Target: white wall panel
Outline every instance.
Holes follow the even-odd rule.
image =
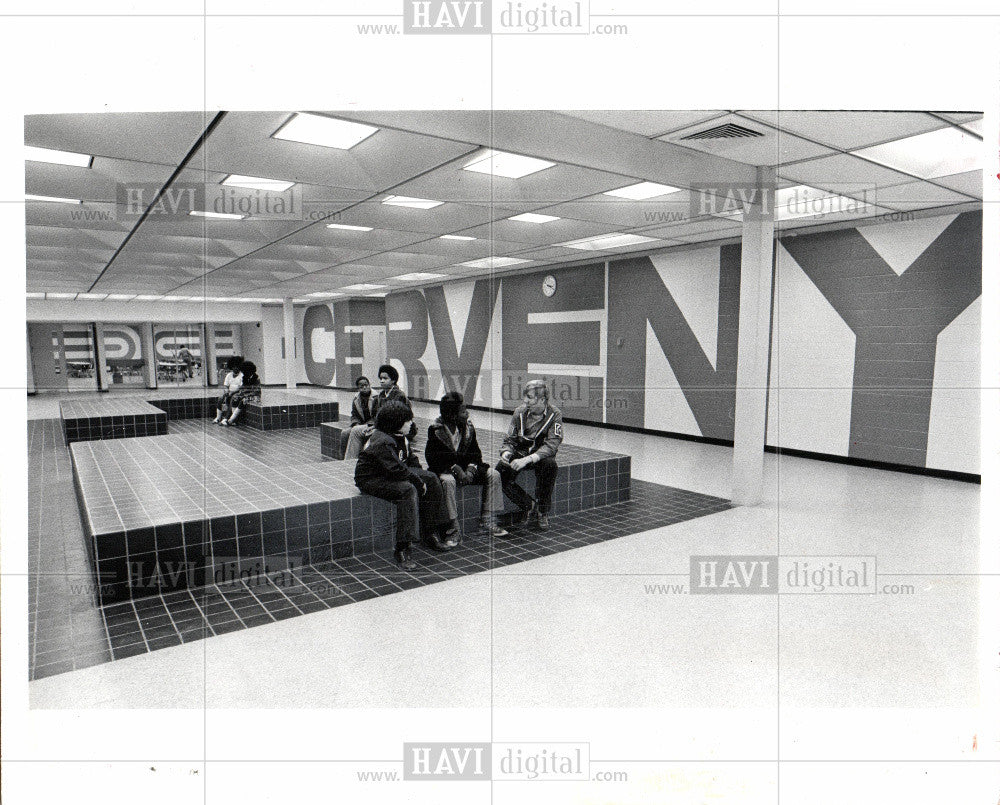
[[[852,403],[855,341],[855,335],[780,243],[777,247],[777,269],[772,338],[767,444],[782,447],[844,456],[848,454]]]

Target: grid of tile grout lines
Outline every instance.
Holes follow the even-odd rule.
[[[727,500],[632,479],[632,501],[554,517],[551,530],[543,534],[515,526],[512,539],[490,541],[469,534],[461,547],[444,555],[416,549],[419,569],[410,574],[400,570],[385,556],[367,553],[244,579],[216,579],[216,584],[96,607],[93,601],[93,581],[76,504],[66,505],[73,498],[69,456],[57,420],[29,421],[29,461],[32,465],[29,513],[32,537],[32,655],[31,678],[39,678],[208,637],[509,565],[729,509]],[[188,421],[171,424],[176,434],[185,435],[193,451],[224,449],[230,468],[241,468],[253,454],[265,455],[268,475],[306,459],[311,465],[301,470],[335,469],[347,479],[351,465],[318,456],[316,428],[263,433]],[[565,458],[588,452],[585,448],[565,445]],[[46,557],[61,556],[59,568],[45,570]],[[52,516],[53,503],[61,515],[57,522]],[[129,442],[137,447],[147,440]]]
[[[722,499],[634,480],[631,501],[553,518],[551,530],[543,534],[523,526],[513,526],[513,538],[493,540],[468,536],[460,547],[443,555],[417,547],[414,555],[420,566],[413,572],[402,571],[387,558],[372,553],[272,573],[217,580],[215,584],[192,590],[173,592],[104,606],[104,613],[114,660],[238,630],[503,567],[725,510],[731,505]]]

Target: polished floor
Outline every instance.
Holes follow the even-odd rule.
[[[734,508],[667,526],[650,522],[629,534],[515,564],[232,632],[32,681],[29,698],[34,708],[355,708],[369,720],[384,708],[487,708],[496,731],[516,722],[521,734],[545,734],[545,719],[560,712],[561,735],[582,715],[599,707],[604,727],[626,734],[661,711],[667,720],[656,745],[643,744],[652,757],[771,758],[778,744],[784,757],[864,758],[925,756],[961,760],[997,750],[978,729],[974,713],[982,698],[979,646],[981,596],[996,596],[995,584],[979,575],[979,485],[768,454],[765,460],[765,501],[759,506]],[[876,555],[880,588],[874,596],[693,596],[686,593],[690,555],[769,553],[801,555]],[[721,498],[729,497],[731,451],[727,448],[570,425],[566,441],[632,455],[632,478]],[[65,548],[37,553],[42,604],[47,573],[62,574],[81,555]],[[32,505],[42,505],[39,539],[54,520],[78,515],[43,488]],[[71,615],[72,635],[103,625],[82,610]],[[30,401],[29,416],[52,417],[51,400]]]

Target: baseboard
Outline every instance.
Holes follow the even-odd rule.
[[[876,461],[788,448],[783,448],[767,445],[764,449],[768,453],[868,468],[981,484],[981,475],[977,474]],[[611,430],[663,437],[716,446],[733,447],[733,440],[609,423],[605,423],[571,417],[563,416],[563,422],[583,425]],[[510,415],[513,410],[473,404],[466,404],[469,410],[481,411],[490,413]],[[342,391],[354,391],[353,387],[320,386],[311,384],[297,384]],[[423,398],[411,397],[412,401],[432,404],[436,404],[440,401]]]
[[[820,453],[810,451],[788,448],[784,448],[766,445],[765,452],[779,455],[783,455],[874,469],[898,472],[977,484],[981,484],[981,475],[977,474],[908,465]]]

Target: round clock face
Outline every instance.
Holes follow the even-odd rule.
[[[542,291],[545,296],[549,297],[553,296],[556,290],[556,281],[555,276],[549,275],[544,278],[542,285]]]

